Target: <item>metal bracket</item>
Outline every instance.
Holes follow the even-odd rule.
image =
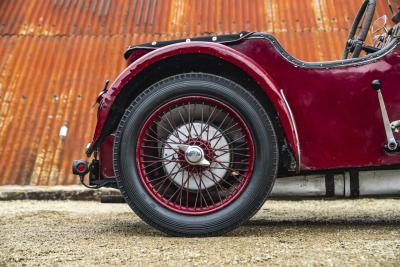
[[[395,121],[391,122],[391,126],[392,130],[394,130],[396,132],[400,132],[398,128],[400,128],[400,120]]]
[[[373,80],[371,84],[372,88],[377,91],[379,103],[383,121],[384,126],[387,140],[387,144],[385,145],[385,149],[389,152],[396,152],[399,147],[399,143],[395,140],[392,129],[393,129],[392,123],[390,123],[382,93],[381,89],[382,87],[382,82],[379,80]]]

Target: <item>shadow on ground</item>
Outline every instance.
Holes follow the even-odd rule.
[[[255,218],[244,223],[239,228],[230,233],[226,234],[226,236],[248,236],[256,234],[259,236],[264,234],[266,235],[270,235],[272,230],[275,232],[280,230],[285,231],[300,231],[306,228],[312,231],[324,231],[328,228],[333,229],[359,229],[364,227],[371,228],[396,228],[400,226],[400,220],[387,218],[378,220],[371,218],[367,218],[363,219],[359,218],[348,219],[334,218],[324,220],[308,219],[288,219],[284,220],[278,219],[259,219]],[[124,220],[122,221],[117,221],[109,222],[110,224],[104,222],[103,228],[107,228],[107,232],[113,231],[112,232],[125,235],[142,236],[167,236],[167,235],[155,229],[143,221],[135,221]]]

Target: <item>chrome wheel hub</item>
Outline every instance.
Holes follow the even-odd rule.
[[[204,153],[202,149],[200,147],[196,146],[189,146],[185,152],[185,158],[188,163],[193,165],[198,163],[204,159]]]
[[[179,149],[183,151],[186,154],[184,154],[186,162],[194,166],[198,165],[201,166],[210,166],[210,162],[205,158],[205,155],[203,150],[200,146],[192,145],[194,146],[188,145],[178,145]]]
[[[230,153],[226,153],[226,149],[229,148],[228,142],[225,136],[214,126],[198,122],[193,122],[181,126],[168,136],[167,141],[162,150],[162,157],[167,160],[163,163],[165,172],[170,175],[174,183],[187,189],[192,190],[197,190],[200,188],[209,188],[214,186],[224,178],[228,172],[229,163],[231,159]],[[176,164],[169,160],[180,160],[180,166],[183,170],[176,174],[177,169]],[[181,151],[182,158],[176,158],[176,151]],[[216,136],[219,138],[211,138]],[[218,162],[214,160],[218,158]]]

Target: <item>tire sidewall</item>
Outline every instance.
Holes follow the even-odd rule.
[[[193,234],[193,235],[218,233],[234,227],[254,214],[263,203],[271,190],[275,179],[277,168],[277,142],[272,124],[266,113],[257,101],[239,85],[221,77],[207,74],[188,74],[186,75],[178,75],[159,82],[149,88],[139,98],[135,99],[126,111],[117,130],[114,148],[114,161],[118,184],[127,201],[134,211],[148,223],[162,230],[174,235],[185,234]],[[178,213],[168,209],[151,196],[144,186],[138,172],[136,162],[136,145],[141,130],[147,118],[162,104],[184,96],[205,96],[214,98],[225,103],[239,114],[248,127],[253,138],[255,159],[253,173],[248,183],[237,199],[225,207],[212,213],[201,215],[190,215]]]

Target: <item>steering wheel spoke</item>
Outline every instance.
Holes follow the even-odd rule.
[[[348,59],[351,52],[351,58],[355,58],[359,57],[363,47],[363,45],[367,37],[370,28],[372,24],[373,17],[375,13],[376,4],[376,0],[365,0],[363,4],[357,14],[354,20],[349,33],[345,46],[342,59]]]

